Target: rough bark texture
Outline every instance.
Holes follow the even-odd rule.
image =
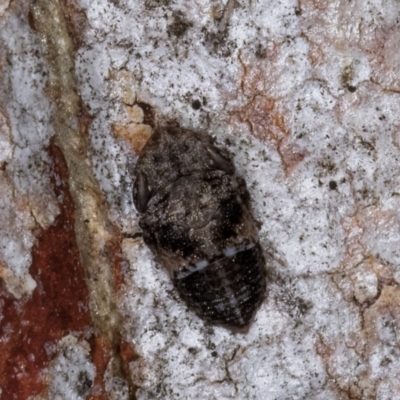
[[[120,237],[118,230],[108,219],[105,200],[94,177],[88,153],[87,131],[90,119],[82,104],[76,89],[74,69],[74,43],[70,36],[61,1],[34,0],[30,6],[31,21],[41,40],[43,53],[48,62],[49,71],[48,86],[49,94],[56,105],[53,120],[55,139],[65,158],[69,174],[68,180],[70,191],[75,207],[75,232],[81,260],[84,269],[89,292],[89,307],[96,334],[110,343],[110,359],[113,375],[127,379],[119,349],[121,338],[121,322],[115,301],[116,280],[113,272],[117,272],[119,258],[117,257]]]

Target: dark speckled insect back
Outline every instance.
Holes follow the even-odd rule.
[[[249,196],[244,180],[236,175],[234,166],[227,152],[216,147],[210,136],[174,127],[167,127],[156,130],[143,149],[135,169],[134,202],[141,215],[140,224],[145,242],[168,271],[176,289],[189,308],[202,318],[210,323],[224,326],[235,331],[246,331],[265,296],[266,286],[265,260],[259,243],[256,225],[250,211]]]

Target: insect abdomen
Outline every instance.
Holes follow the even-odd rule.
[[[210,322],[231,327],[240,330],[248,326],[263,299],[266,287],[266,281],[264,260],[260,246],[258,244],[251,248],[237,253],[231,257],[224,257],[201,269],[187,275],[183,274],[173,278],[173,283],[182,298],[190,308],[204,319]]]

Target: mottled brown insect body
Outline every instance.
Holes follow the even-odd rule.
[[[134,202],[141,215],[140,224],[143,231],[144,240],[167,270],[180,296],[197,315],[214,324],[222,325],[234,330],[245,330],[251,322],[256,311],[265,296],[266,284],[265,262],[259,242],[257,229],[250,211],[249,196],[244,180],[235,174],[235,169],[227,153],[215,147],[210,136],[173,127],[156,130],[143,149],[135,170]]]

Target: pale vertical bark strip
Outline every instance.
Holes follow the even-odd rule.
[[[114,299],[113,275],[112,271],[113,255],[111,251],[115,243],[117,231],[108,219],[105,200],[96,181],[88,154],[88,145],[85,131],[81,126],[79,115],[81,109],[80,98],[77,91],[74,73],[74,46],[68,31],[60,1],[37,0],[33,2],[31,9],[34,25],[41,36],[42,48],[48,62],[50,94],[56,104],[53,122],[56,144],[60,147],[68,165],[70,191],[75,205],[76,213],[75,232],[82,263],[85,269],[86,278],[90,294],[90,310],[96,333],[110,341],[114,352],[112,358],[114,362],[113,371],[115,375],[122,376],[121,361],[117,350],[120,339],[120,318]]]

